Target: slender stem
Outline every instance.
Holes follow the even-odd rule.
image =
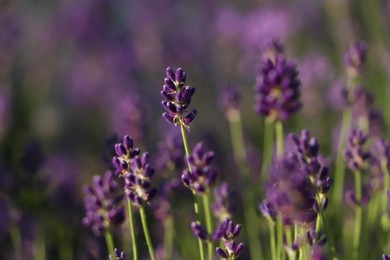
[[[241,117],[239,111],[231,111],[233,112],[228,114],[228,119],[230,128],[231,136],[231,141],[233,148],[233,152],[237,165],[239,169],[245,175],[244,182],[247,184],[243,184],[247,187],[244,192],[242,197],[244,209],[244,217],[246,223],[252,223],[249,225],[245,225],[248,238],[249,248],[251,259],[263,259],[262,254],[261,242],[259,235],[259,224],[256,213],[255,207],[253,207],[254,196],[253,193],[254,188],[251,188],[253,184],[250,180],[250,171],[248,167],[246,154],[245,147],[244,137],[242,129]]]
[[[274,222],[269,221],[270,238],[271,254],[271,259],[273,260],[277,260],[276,244],[275,237],[275,229],[276,227]]]
[[[109,256],[110,254],[112,255],[114,254],[114,250],[113,239],[111,233],[107,230],[105,233],[105,237],[107,249]]]
[[[353,249],[355,256],[359,255],[358,249],[359,250],[360,235],[362,220],[362,208],[360,204],[356,206],[355,211],[355,225],[354,234],[353,245]],[[355,186],[356,200],[360,203],[361,203],[362,195],[361,178],[361,174],[359,170],[354,171],[355,181]]]
[[[383,202],[382,200],[383,206],[383,211],[386,212],[387,212],[387,208],[389,203],[387,195],[387,192],[389,189],[390,182],[389,184],[390,179],[389,172],[387,167],[387,163],[388,162],[385,161],[381,162],[381,166],[384,177],[384,185]]]
[[[189,147],[188,142],[187,136],[184,125],[182,124],[179,126],[181,127],[181,131],[183,142],[186,158],[187,166],[191,174],[192,174],[192,168],[190,163],[188,159],[190,155]],[[194,209],[196,216],[197,220],[200,220],[199,211],[199,206],[198,197],[194,190],[192,192],[194,196]],[[204,260],[205,256],[204,257],[204,252],[202,240],[199,237],[198,239],[198,243],[200,256],[201,260]]]
[[[165,259],[172,259],[173,243],[173,234],[174,229],[173,220],[172,216],[169,216],[165,219],[164,224],[164,243]]]
[[[351,113],[349,108],[345,108],[343,114],[342,123],[338,143],[337,155],[336,159],[335,170],[335,179],[334,186],[333,201],[337,209],[341,203],[343,195],[344,180],[345,170],[345,162],[343,154],[344,150],[346,136],[350,127],[351,119]]]
[[[261,174],[261,179],[263,183],[267,178],[267,170],[270,163],[272,159],[273,151],[272,146],[273,148],[274,136],[274,124],[265,120],[264,125],[264,131],[263,148]]]
[[[15,256],[17,260],[21,260],[22,258],[21,254],[22,250],[21,239],[20,231],[19,227],[15,224],[11,224],[10,229],[9,229],[11,241],[14,248],[15,254]]]
[[[287,227],[286,229],[285,227],[286,238],[287,244],[287,248],[291,249],[292,248],[293,240],[292,228],[291,227]],[[288,258],[292,260],[296,259],[295,258],[295,253],[290,250],[287,251],[288,255]]]
[[[283,234],[284,236],[283,227],[283,221],[281,215],[278,215],[277,218],[276,226],[277,234],[277,243],[278,255],[278,259],[284,259],[284,251]]]
[[[128,206],[128,211],[130,228],[132,244],[133,258],[135,260],[139,259],[138,258],[138,254],[136,237],[135,232],[134,218],[133,213],[132,206],[131,202],[129,198],[127,198]]]
[[[283,128],[283,124],[281,121],[277,121],[275,124],[276,142],[276,153],[278,158],[280,158],[283,156],[284,150],[284,137]]]
[[[156,258],[151,240],[150,236],[146,219],[146,215],[145,212],[144,207],[140,207],[140,212],[142,225],[144,233],[148,248],[150,256],[152,260],[156,260]]]
[[[211,214],[210,209],[209,196],[207,193],[202,196],[203,202],[203,206],[205,215],[206,223],[206,227],[208,234],[212,234],[213,231],[212,226]],[[208,241],[208,252],[209,260],[212,260],[213,256],[213,244],[212,240],[210,241]]]

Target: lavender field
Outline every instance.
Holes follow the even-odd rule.
[[[0,4],[0,259],[30,260],[107,259],[115,260],[134,259],[181,260],[246,259],[261,260],[390,259],[390,1],[329,0],[325,1],[292,0],[232,1],[43,0],[39,1],[3,0]]]

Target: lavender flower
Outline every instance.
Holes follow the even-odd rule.
[[[195,236],[200,239],[203,240],[207,240],[208,236],[208,234],[206,228],[203,226],[197,221],[193,221],[192,223],[191,221],[191,227]]]
[[[259,78],[255,89],[257,92],[255,110],[258,114],[265,116],[268,120],[273,121],[279,120],[286,121],[289,117],[300,109],[302,105],[299,99],[300,95],[300,83],[298,76],[297,66],[294,62],[286,60],[286,59],[283,55],[279,55],[273,63],[269,58],[262,61]]]
[[[285,224],[290,225],[294,223],[310,223],[316,219],[317,214],[314,207],[316,202],[315,199],[315,191],[311,182],[306,177],[296,157],[289,157],[287,156],[275,162],[271,165],[270,172],[270,179],[268,182],[266,187],[267,199],[273,206],[276,210],[283,218]]]
[[[212,203],[212,210],[214,214],[220,222],[221,222],[227,218],[230,219],[232,216],[233,212],[235,208],[233,202],[232,204],[232,200],[234,196],[233,192],[231,188],[227,182],[224,182],[214,189],[214,195],[215,201],[216,202]]]
[[[125,177],[125,191],[127,195],[133,204],[138,206],[142,206],[146,203],[149,203],[156,193],[158,189],[152,187],[151,178],[154,174],[155,170],[150,166],[149,161],[149,154],[146,152],[141,155],[143,156],[136,155],[130,162],[130,166],[129,173]]]
[[[215,155],[213,151],[206,151],[203,143],[198,143],[193,149],[192,154],[187,158],[192,168],[192,172],[188,169],[184,170],[181,178],[186,187],[194,191],[202,194],[207,192],[214,184],[218,175],[218,171],[213,167],[212,163]]]
[[[131,159],[138,155],[139,155],[140,151],[138,148],[134,148],[133,141],[133,139],[127,135],[125,135],[122,143],[117,143],[115,146],[115,151],[117,156],[114,156],[112,160],[113,160],[113,164],[115,168],[115,174],[118,176],[122,177],[128,174],[129,172],[130,163]]]
[[[217,254],[224,259],[237,259],[243,251],[244,247],[245,247],[244,243],[240,243],[237,245],[235,241],[241,230],[241,225],[239,224],[235,225],[234,222],[226,218],[217,229],[213,237],[213,238],[222,239],[225,249],[218,247],[216,249]]]
[[[361,74],[363,67],[366,58],[367,46],[364,42],[358,42],[351,44],[347,50],[344,55],[344,62],[347,68],[348,72],[352,74],[354,76]]]
[[[367,140],[368,136],[368,135],[363,133],[360,129],[353,129],[350,133],[348,139],[347,147],[345,152],[345,156],[348,168],[353,171],[359,170],[365,168],[367,160],[369,159],[371,155],[370,152],[364,151],[363,147]]]
[[[383,260],[390,260],[390,254],[383,254],[382,257]]]
[[[259,210],[260,212],[267,220],[271,222],[275,222],[278,213],[276,209],[270,201],[266,200],[264,200],[259,206]]]
[[[118,187],[117,184],[113,179],[113,174],[109,171],[105,173],[103,178],[97,175],[94,176],[92,186],[85,186],[84,191],[85,195],[84,200],[84,204],[86,212],[86,216],[82,220],[83,224],[91,228],[95,235],[99,235],[105,232],[111,224],[116,225],[120,225],[125,219],[124,207],[120,205],[124,195],[115,195]]]
[[[109,259],[112,260],[125,260],[125,252],[123,251],[119,251],[116,247],[114,250],[114,254],[115,254],[113,258],[110,254]]]
[[[185,85],[186,77],[186,73],[181,69],[183,68],[178,68],[175,73],[171,67],[166,68],[166,74],[167,76],[164,80],[165,83],[161,92],[161,94],[165,100],[161,102],[163,106],[167,112],[163,112],[163,117],[170,123],[172,123],[177,126],[178,125],[182,125],[187,128],[189,128],[189,123],[191,123],[197,114],[197,110],[193,110],[186,114],[188,106],[190,105],[191,99],[195,92],[195,88]]]
[[[219,96],[219,100],[218,100],[221,110],[227,115],[233,111],[237,111],[240,109],[241,95],[237,87],[230,85],[226,85],[221,87],[220,86]]]

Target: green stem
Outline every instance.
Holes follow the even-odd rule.
[[[188,142],[187,136],[184,125],[182,124],[180,124],[181,131],[183,142],[186,158],[187,166],[191,174],[192,174],[192,168],[190,163],[188,159],[190,155],[189,147]],[[198,197],[194,190],[192,191],[194,198],[194,209],[196,216],[197,220],[200,220],[199,211],[199,206]],[[200,256],[201,260],[204,260],[205,256],[204,257],[204,252],[202,240],[199,237],[198,239],[198,243]]]
[[[150,256],[152,260],[156,260],[156,256],[155,256],[153,247],[150,236],[146,219],[146,215],[145,212],[144,207],[140,207],[140,212],[142,225],[144,233],[148,248]]]
[[[284,259],[284,251],[283,234],[284,236],[283,227],[283,222],[282,217],[283,216],[279,215],[277,217],[276,227],[277,233],[277,245],[278,255],[278,259]]]
[[[283,128],[283,124],[281,121],[277,121],[275,124],[276,142],[276,153],[278,158],[280,158],[283,156],[284,150],[284,137]]]
[[[261,242],[259,235],[259,226],[255,208],[253,205],[254,198],[252,191],[255,189],[251,188],[253,184],[250,180],[250,171],[248,167],[246,154],[245,147],[244,137],[242,129],[241,117],[239,111],[232,111],[228,116],[229,123],[231,135],[231,141],[233,148],[233,152],[237,165],[239,169],[245,175],[244,182],[248,184],[243,184],[248,187],[244,192],[242,197],[244,209],[244,217],[246,223],[252,223],[249,225],[245,225],[248,238],[249,248],[251,259],[263,259],[262,254]]]
[[[338,143],[337,155],[336,159],[335,170],[335,177],[333,197],[333,202],[338,209],[342,201],[343,195],[344,180],[345,170],[344,149],[346,137],[350,127],[351,119],[351,113],[349,108],[345,108],[343,114],[342,123]]]
[[[136,238],[135,231],[134,219],[131,202],[129,198],[127,198],[128,206],[128,211],[130,228],[132,244],[133,258],[135,260],[139,259],[138,258],[138,254]]]
[[[171,216],[169,216],[165,219],[164,224],[164,243],[165,259],[172,259],[173,239],[173,233],[174,228],[173,224],[173,220]]]
[[[360,235],[362,220],[362,209],[361,205],[357,205],[355,209],[355,227],[354,232],[353,247],[353,251],[356,257],[359,256],[359,251]],[[359,170],[354,171],[355,181],[355,187],[356,199],[359,204],[361,203],[362,195],[361,178],[361,174]]]
[[[203,206],[205,215],[206,223],[206,227],[208,234],[212,234],[213,233],[211,216],[209,199],[209,195],[208,194],[204,194],[202,197],[203,201]],[[213,256],[213,243],[210,239],[210,241],[208,241],[208,252],[209,260],[212,260]]]
[[[269,221],[270,238],[271,254],[271,259],[273,260],[277,260],[276,244],[275,237],[275,229],[276,227],[274,222]]]
[[[387,195],[387,191],[389,190],[389,184],[390,186],[389,179],[390,179],[389,172],[387,167],[387,163],[388,162],[384,161],[382,163],[381,161],[381,166],[384,177],[384,185],[383,202],[382,200],[383,205],[382,205],[384,213],[385,212],[387,212],[388,205],[389,203]]]
[[[11,241],[14,248],[15,254],[15,256],[17,260],[21,260],[22,258],[21,254],[22,250],[21,239],[20,231],[18,226],[14,224],[12,224],[9,229]]]
[[[265,120],[264,125],[264,129],[263,150],[262,159],[261,176],[262,184],[267,178],[267,170],[270,163],[272,159],[273,151],[272,146],[273,148],[274,136],[274,124]]]
[[[111,233],[107,230],[105,233],[105,237],[107,249],[109,255],[114,255],[114,250],[113,239]]]

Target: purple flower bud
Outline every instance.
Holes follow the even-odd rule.
[[[191,227],[195,236],[202,240],[207,240],[208,234],[205,227],[202,226],[199,222],[195,221],[194,221],[192,222],[191,223]]]
[[[229,257],[228,253],[223,249],[219,247],[216,248],[216,254],[217,252],[218,256],[224,259],[228,259]]]

